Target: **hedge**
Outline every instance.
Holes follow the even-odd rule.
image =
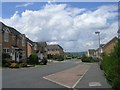
[[[120,40],[118,40],[118,42],[114,48],[114,50],[108,55],[103,55],[102,67],[105,73],[107,79],[112,86],[115,90],[120,90]]]

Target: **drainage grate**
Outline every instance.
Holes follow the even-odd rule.
[[[91,87],[97,86],[101,86],[100,82],[90,82],[89,85]]]

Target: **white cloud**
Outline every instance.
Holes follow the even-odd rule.
[[[34,4],[32,3],[24,3],[26,4],[16,5],[16,8],[22,7],[26,7]]]
[[[46,4],[43,8],[37,11],[27,10],[21,13],[21,15],[20,15],[16,12],[11,18],[7,19],[3,19],[3,21],[4,23],[13,27],[20,31],[21,33],[25,33],[31,40],[36,41],[55,41],[48,44],[58,43],[67,51],[81,51],[86,50],[89,48],[97,48],[98,46],[98,36],[93,33],[96,31],[100,31],[101,33],[101,42],[105,43],[110,40],[110,39],[116,35],[118,29],[117,25],[117,21],[111,22],[109,22],[110,19],[114,20],[117,16],[117,6],[111,5],[98,7],[97,9],[93,11],[83,8],[70,7],[69,5],[65,4]]]

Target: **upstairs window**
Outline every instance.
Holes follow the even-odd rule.
[[[7,28],[2,29],[5,31],[4,34],[4,40],[5,42],[9,42],[9,29]]]
[[[25,35],[23,35],[22,38],[22,46],[25,46]]]
[[[7,42],[9,41],[9,32],[6,30],[4,33],[4,41]]]

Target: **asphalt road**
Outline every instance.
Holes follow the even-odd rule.
[[[60,85],[52,82],[43,78],[45,76],[58,72],[74,67],[80,64],[83,64],[81,63],[76,60],[72,60],[72,61],[59,62],[50,64],[44,66],[38,67],[29,68],[19,69],[3,69],[2,74],[2,87],[5,88],[67,88],[65,87]],[[111,88],[110,86],[107,82],[104,76],[102,71],[100,70],[98,65],[96,64],[91,64],[90,63],[91,67],[84,76],[78,83],[75,88],[92,88],[92,87],[95,88]],[[99,82],[101,86],[98,87],[98,86],[91,87],[89,84],[93,82]]]
[[[43,77],[48,75],[51,74],[67,69],[75,66],[79,64],[77,63],[76,63],[73,61],[68,61],[66,62],[60,62],[49,64],[45,66],[37,67],[30,68],[18,69],[3,69],[2,74],[2,87],[5,88],[66,88],[63,86],[61,86],[57,84],[53,83],[50,81],[44,79]]]

